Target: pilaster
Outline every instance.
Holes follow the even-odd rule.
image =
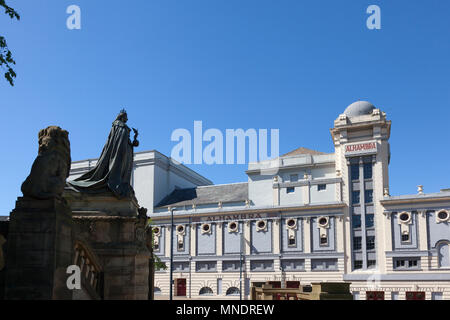
[[[311,218],[309,217],[305,217],[307,218],[304,218],[303,228],[304,242],[304,253],[311,253]]]

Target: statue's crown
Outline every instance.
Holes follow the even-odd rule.
[[[126,114],[127,113],[125,109],[123,108],[124,109],[120,110],[121,115],[122,114]]]

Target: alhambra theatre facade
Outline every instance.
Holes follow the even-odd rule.
[[[407,300],[412,299],[450,299],[450,189],[426,194],[420,185],[415,195],[391,196],[389,192],[389,175],[391,123],[384,112],[363,100],[350,105],[337,118],[330,132],[335,149],[334,153],[324,153],[303,148],[299,148],[276,159],[248,164],[248,182],[217,185],[193,171],[156,151],[136,153],[132,181],[139,203],[146,207],[154,225],[154,251],[169,268],[155,271],[155,296],[169,296],[170,255],[173,251],[174,295],[190,298],[239,299],[241,289],[243,298],[249,299],[250,287],[269,282],[275,287],[285,288],[303,286],[316,282],[349,282],[355,299]],[[72,163],[72,178],[77,177],[95,164],[95,159]],[[171,217],[172,213],[174,219],[172,232]],[[171,233],[173,238],[171,251]]]

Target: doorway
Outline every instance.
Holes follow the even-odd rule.
[[[184,278],[177,278],[179,279],[175,279],[175,296],[186,296],[186,279]]]

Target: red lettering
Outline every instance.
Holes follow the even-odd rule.
[[[376,143],[372,142],[370,143],[363,143],[351,145],[347,145],[345,151],[348,152],[355,152],[363,150],[367,150],[365,151],[376,149]]]

